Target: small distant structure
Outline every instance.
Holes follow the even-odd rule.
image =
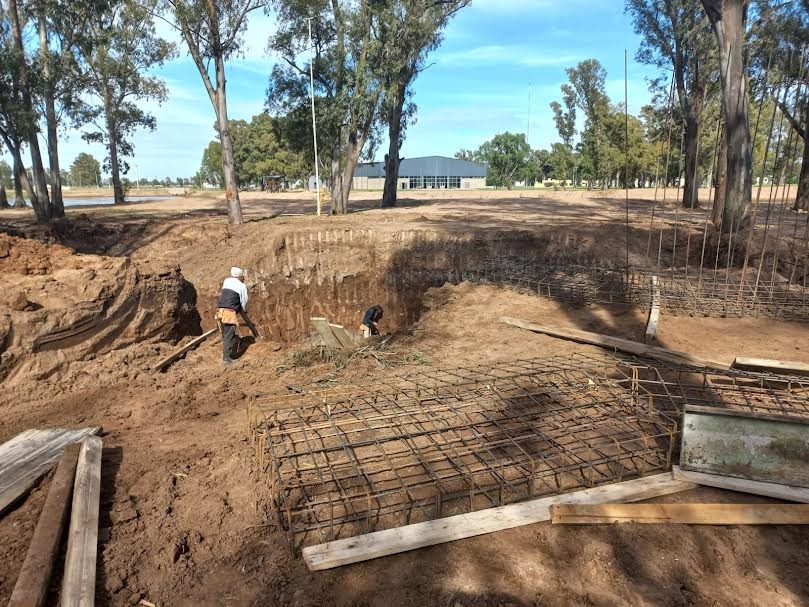
[[[269,175],[262,178],[262,191],[272,192],[271,193],[283,191],[289,189],[288,181],[286,175]]]

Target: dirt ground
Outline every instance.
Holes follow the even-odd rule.
[[[68,209],[68,221],[42,230],[21,211],[0,211],[0,230],[9,233],[6,255],[0,245],[0,294],[18,288],[34,309],[1,311],[0,318],[59,331],[77,320],[65,317],[64,308],[81,303],[81,285],[95,280],[80,270],[91,266],[107,283],[111,302],[131,293],[156,316],[159,309],[178,323],[186,297],[180,277],[161,268],[176,268],[194,291],[203,329],[209,328],[217,290],[231,264],[247,268],[253,316],[270,339],[253,343],[231,369],[222,366],[220,341],[212,339],[161,374],[148,371],[182,336],[151,319],[134,334],[124,332],[127,315],[115,316],[122,328],[111,337],[66,343],[41,375],[42,365],[25,364],[43,353],[20,342],[9,380],[0,383],[0,443],[31,427],[100,425],[104,442],[97,600],[100,605],[135,605],[142,599],[161,606],[222,605],[445,605],[449,607],[528,605],[809,605],[809,530],[797,526],[725,527],[661,525],[563,526],[537,524],[324,572],[308,572],[301,558],[289,552],[269,506],[246,433],[246,403],[251,395],[279,394],[323,380],[339,383],[382,381],[391,372],[598,350],[505,326],[497,320],[506,315],[641,340],[647,316],[640,309],[595,305],[575,306],[493,286],[467,283],[414,287],[427,270],[446,264],[455,269],[477,255],[541,251],[620,265],[624,252],[623,193],[446,193],[412,194],[400,209],[377,209],[374,194],[357,193],[354,213],[346,217],[312,217],[313,196],[244,194],[246,225],[228,228],[221,200],[212,196],[102,208]],[[661,317],[659,345],[729,361],[743,355],[809,362],[807,325],[756,318]],[[308,316],[323,313],[353,329],[365,304],[379,301],[386,306],[385,329],[395,331],[390,356],[400,363],[386,371],[372,358],[358,358],[339,372],[331,362],[316,360],[304,367],[296,353],[307,348]],[[0,603],[8,600],[48,489],[48,477],[0,521]],[[631,256],[640,260],[647,244],[645,228],[653,192],[633,192]],[[704,487],[660,499],[675,502],[767,501]],[[51,289],[54,280],[69,297],[47,302],[35,294]],[[141,270],[116,283],[113,271],[125,262]],[[86,299],[99,298],[98,290],[87,289]],[[45,325],[25,319],[40,314]]]

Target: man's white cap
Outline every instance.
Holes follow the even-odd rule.
[[[231,268],[230,273],[232,277],[237,278],[243,278],[244,276],[244,271],[240,268],[235,266]]]

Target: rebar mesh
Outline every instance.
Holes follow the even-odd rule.
[[[760,316],[790,320],[809,320],[809,301],[806,290],[800,285],[770,280],[743,280],[732,271],[685,273],[681,271],[665,270],[658,273],[658,286],[662,311],[672,315],[697,315],[727,317]],[[628,304],[649,307],[652,297],[652,272],[638,269],[627,270],[531,261],[512,258],[497,258],[482,262],[479,266],[461,273],[461,279],[511,286],[528,290],[548,298],[579,303]]]
[[[293,548],[371,531],[603,484],[669,469],[677,450],[678,422],[685,403],[809,416],[809,380],[734,371],[724,372],[612,354],[590,355],[578,353],[554,358],[508,361],[490,365],[427,370],[390,376],[386,389],[358,385],[257,399],[250,407],[248,421],[262,470],[267,473],[280,524]]]

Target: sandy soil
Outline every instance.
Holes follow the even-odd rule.
[[[245,406],[250,395],[288,393],[288,388],[326,379],[339,382],[384,380],[386,372],[373,359],[360,358],[338,373],[329,361],[285,369],[306,343],[301,339],[257,341],[232,368],[222,368],[219,340],[211,340],[164,373],[150,373],[147,368],[174,346],[157,339],[83,355],[70,367],[83,370],[31,381],[26,389],[0,384],[0,442],[30,427],[102,425],[104,444],[97,602],[101,605],[136,605],[142,598],[158,605],[462,605],[801,605],[809,603],[809,584],[802,565],[809,559],[809,531],[799,527],[601,526],[586,527],[534,525],[326,572],[309,573],[300,558],[289,554],[266,499],[245,430]],[[435,249],[468,237],[474,242],[514,232],[544,234],[541,246],[570,246],[606,258],[622,253],[598,239],[622,233],[623,225],[610,223],[623,211],[623,201],[578,193],[543,194],[528,201],[512,194],[471,200],[459,196],[417,201],[400,209],[364,211],[344,218],[280,216],[307,210],[313,201],[302,197],[244,195],[249,224],[229,229],[223,219],[221,200],[186,199],[114,209],[70,210],[68,226],[39,230],[21,212],[0,211],[0,223],[20,232],[104,259],[177,264],[198,293],[204,329],[211,325],[206,311],[224,273],[232,263],[263,264],[263,283],[281,288],[282,280],[306,287],[305,273],[328,272],[322,285],[349,284],[351,264],[387,272],[410,232],[437,233]],[[426,364],[437,367],[597,350],[503,326],[497,319],[505,315],[572,326],[637,339],[644,333],[645,313],[633,308],[570,305],[495,287],[465,283],[414,294],[413,323],[398,326],[392,354],[413,361],[394,369],[400,371]],[[727,360],[742,355],[809,361],[806,324],[750,319],[663,317],[658,334],[661,345]],[[0,522],[0,603],[8,599],[48,488],[48,478]],[[318,231],[373,230],[372,242],[340,253],[341,241],[293,247]],[[670,496],[669,501],[738,501],[740,496],[719,490],[701,489]],[[334,286],[305,292],[305,297],[340,300],[347,294]],[[434,263],[437,252],[421,258],[422,248],[406,248],[405,263]],[[595,220],[559,236],[554,230],[584,216]],[[639,232],[632,247],[642,250],[646,243]],[[256,306],[272,300],[255,290]],[[334,309],[356,314],[351,301]],[[304,296],[287,300],[303,307]],[[366,204],[374,203],[370,195],[358,194]],[[16,260],[16,267],[41,267]],[[345,273],[343,282],[328,281]]]

